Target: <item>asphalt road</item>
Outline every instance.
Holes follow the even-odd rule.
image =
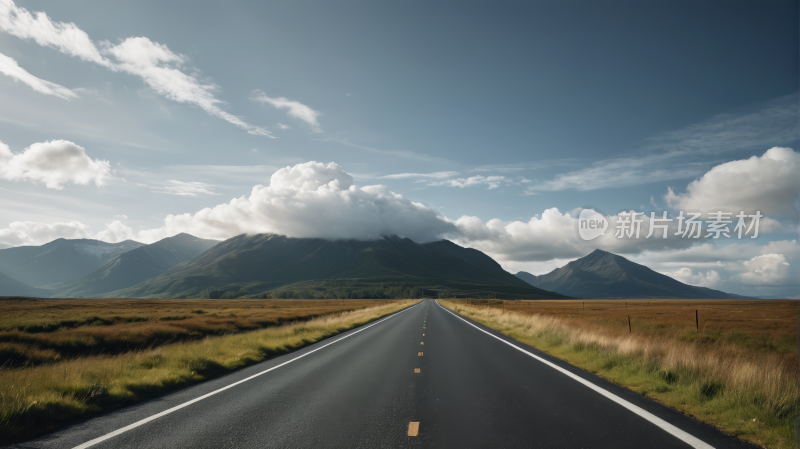
[[[16,447],[35,448],[393,448],[397,447],[480,448],[550,447],[567,448],[626,448],[751,447],[702,423],[454,315],[429,299],[418,305],[376,323],[369,324],[294,352],[164,397],[97,417]],[[417,436],[409,436],[413,423],[419,423]]]

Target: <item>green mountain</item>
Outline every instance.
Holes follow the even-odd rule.
[[[667,298],[698,299],[732,299],[745,297],[706,288],[687,285],[642,265],[630,261],[622,257],[599,249],[586,256],[544,275],[537,276],[526,272],[520,272],[515,275],[533,286],[577,298]]]
[[[34,287],[70,281],[87,274],[96,269],[106,261],[115,255],[135,249],[144,244],[128,240],[113,244],[91,239],[65,239],[61,238],[40,246],[26,246],[4,249],[0,250],[0,271],[14,279]]]
[[[46,297],[49,293],[49,291],[32,287],[14,279],[0,272],[0,297],[7,296],[43,297]]]
[[[190,261],[174,267],[160,275],[129,288],[110,293],[115,297],[212,297],[220,292],[228,292],[228,297],[257,296],[269,292],[304,291],[307,297],[317,297],[321,294],[352,295],[377,295],[382,290],[414,287],[430,295],[446,292],[485,297],[496,294],[498,298],[557,298],[563,296],[535,288],[502,269],[494,260],[477,250],[464,248],[446,240],[422,244],[398,237],[388,237],[374,241],[339,240],[335,241],[312,238],[293,238],[272,234],[239,235],[225,241]]]
[[[187,261],[203,253],[220,241],[199,238],[183,233],[132,250],[112,257],[97,269],[86,275],[75,280],[46,287],[53,290],[52,296],[65,297],[80,297],[96,295],[125,288],[154,277],[177,265]]]

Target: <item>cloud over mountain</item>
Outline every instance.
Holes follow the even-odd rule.
[[[169,215],[161,228],[144,231],[139,234],[143,241],[152,241],[181,232],[186,232],[199,237],[221,239],[244,233],[272,232],[293,237],[318,237],[334,239],[352,239],[367,240],[395,234],[421,242],[431,241],[447,234],[457,232],[455,225],[433,209],[411,201],[381,185],[359,187],[354,184],[353,178],[335,163],[309,162],[283,168],[273,174],[268,185],[256,185],[250,194],[193,214]]]

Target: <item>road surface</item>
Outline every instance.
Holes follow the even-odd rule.
[[[455,315],[431,300],[426,301],[392,316],[211,381],[153,400],[100,416],[15,447],[22,448],[415,448],[530,448],[622,448],[751,447],[704,424]]]

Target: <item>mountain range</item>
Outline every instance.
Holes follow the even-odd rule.
[[[201,254],[220,242],[219,241],[198,238],[185,233],[181,234],[113,256],[95,270],[75,280],[46,286],[60,297],[82,297],[96,295],[129,287],[159,275],[172,267],[187,261]]]
[[[420,244],[409,239],[392,236],[370,241],[293,238],[275,234],[243,234],[221,242],[179,234],[148,245],[130,241],[113,244],[87,239],[57,239],[45,245],[0,249],[0,296],[187,298],[277,297],[304,298],[342,297],[405,297],[412,292],[429,296],[450,295],[512,299],[581,298],[745,298],[740,296],[706,288],[687,285],[620,256],[599,250],[540,277],[523,271],[513,275],[484,253],[443,240]]]
[[[36,287],[70,281],[87,274],[96,269],[106,261],[114,256],[140,247],[145,244],[129,240],[114,244],[90,239],[66,239],[60,238],[40,246],[23,246],[4,249],[0,250],[0,272],[18,281],[31,286]]]
[[[177,297],[204,296],[204,290],[213,289],[250,294],[278,289],[301,290],[357,289],[373,291],[379,286],[398,284],[416,287],[432,292],[450,291],[484,297],[492,295],[509,298],[559,298],[563,296],[533,287],[506,271],[494,260],[477,250],[462,247],[445,240],[421,244],[406,238],[389,236],[373,241],[339,240],[334,241],[314,238],[294,238],[273,234],[239,235],[223,242],[192,260],[174,267],[160,275],[129,288],[108,293],[112,297]],[[328,280],[351,280],[350,285],[339,282],[324,282]]]
[[[632,262],[621,256],[597,249],[589,254],[549,273],[537,276],[526,272],[518,272],[516,276],[534,286],[575,298],[644,298],[738,299],[746,297],[702,287],[698,287],[685,284],[642,265]]]

